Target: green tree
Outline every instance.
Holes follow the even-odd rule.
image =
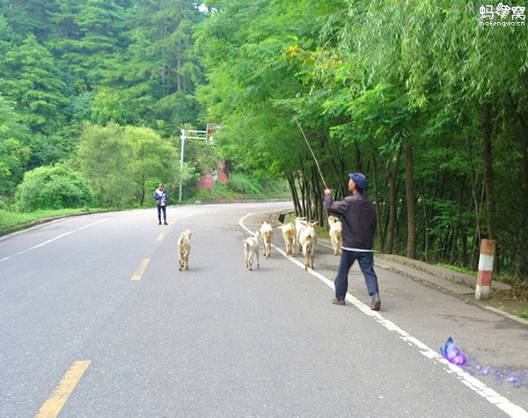
[[[47,49],[39,43],[35,35],[28,35],[21,45],[10,49],[0,61],[0,71],[2,75],[0,82],[0,89],[6,97],[16,103],[15,109],[21,116],[24,123],[35,133],[47,134],[52,133],[62,126],[66,122],[65,112],[68,101],[64,94],[65,85],[61,78],[61,74],[53,57]]]
[[[81,93],[86,90],[91,90],[101,84],[102,80],[115,70],[115,55],[126,46],[128,40],[123,34],[126,28],[126,10],[118,2],[111,0],[90,0],[86,1],[72,0],[58,0],[58,9],[53,15],[53,20],[60,34],[49,42],[52,49],[61,59],[75,87],[76,93]]]
[[[132,144],[133,157],[128,166],[128,170],[134,194],[139,204],[143,206],[148,193],[148,185],[155,183],[173,181],[174,175],[176,171],[175,164],[177,157],[174,148],[166,141],[161,138],[156,132],[149,128],[135,127],[126,127],[123,132],[123,137],[126,142]]]
[[[51,23],[50,17],[57,9],[57,0],[5,0],[0,3],[10,25],[15,32],[23,37],[30,34],[34,34],[39,40],[44,41],[55,35],[54,27]]]
[[[16,184],[21,180],[30,154],[30,150],[26,143],[28,139],[28,129],[19,123],[19,117],[7,101],[0,95],[0,195],[8,195],[12,193]]]
[[[198,82],[202,81],[202,72],[193,48],[193,34],[196,24],[204,18],[194,3],[181,0],[144,1],[133,8],[130,19],[130,44],[127,50],[120,55],[117,71],[110,75],[107,83],[121,92],[133,114],[128,123],[146,124],[159,129],[166,135],[171,135],[185,123],[195,122],[199,109],[193,93]]]
[[[90,109],[90,117],[93,122],[99,124],[104,125],[111,121],[124,125],[134,120],[125,96],[117,89],[103,87],[99,89],[93,97]]]
[[[84,207],[90,204],[92,199],[91,193],[86,181],[80,173],[74,170],[66,164],[59,164],[50,166],[42,166],[26,172],[22,183],[18,185],[16,195],[17,204],[22,211],[30,211],[42,209],[52,209],[75,208]]]
[[[81,172],[87,180],[93,193],[95,202],[99,205],[105,207],[118,207],[132,203],[134,195],[133,190],[130,185],[128,167],[133,157],[132,145],[123,138],[123,129],[112,122],[105,127],[94,125],[85,126],[80,137],[78,150],[76,156],[76,162]]]

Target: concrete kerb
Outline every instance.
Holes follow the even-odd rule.
[[[286,199],[267,199],[261,200],[259,199],[241,200],[218,199],[213,201],[203,201],[197,200],[193,202],[190,201],[185,203],[179,204],[175,204],[180,206],[187,205],[213,205],[220,204],[241,203],[257,203],[270,202],[272,203],[289,202],[292,200]]]
[[[411,259],[401,256],[389,254],[379,254],[380,258],[400,264],[405,265],[409,267],[444,279],[459,285],[465,286],[474,290],[476,281],[476,276],[455,271],[447,268],[426,263],[426,262]],[[511,286],[502,282],[494,281],[491,288],[503,290],[510,290]]]
[[[475,286],[476,278],[470,275],[458,272],[442,267],[428,264],[417,260],[413,260],[400,256],[386,254],[376,253],[375,260],[375,266],[387,270],[392,271],[412,280],[438,291],[457,297],[473,295]],[[466,298],[460,299],[465,302],[483,309],[497,314],[521,324],[528,326],[528,320],[524,319],[490,306],[479,303],[472,298]],[[332,249],[330,241],[319,237],[317,245]],[[505,289],[509,290],[511,286],[501,282],[494,282],[492,287],[496,289]],[[278,216],[280,212],[288,214],[292,212],[276,211],[272,214]],[[427,280],[425,275],[432,276],[435,280]]]

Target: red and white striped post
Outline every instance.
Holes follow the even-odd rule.
[[[496,242],[492,240],[484,239],[481,242],[479,264],[475,294],[476,300],[487,299],[489,296],[491,285],[496,247]]]

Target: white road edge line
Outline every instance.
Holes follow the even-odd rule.
[[[390,331],[396,332],[402,340],[418,349],[421,354],[426,357],[443,365],[446,372],[455,374],[460,382],[467,386],[473,391],[504,412],[509,416],[515,418],[528,418],[528,412],[520,406],[515,404],[495,391],[479,380],[466,372],[461,368],[452,364],[438,353],[416,338],[411,335],[391,321],[385,318],[378,312],[370,310],[370,307],[351,295],[347,293],[346,300],[366,315],[371,317],[384,327]],[[334,283],[323,275],[311,269],[306,270],[332,289],[334,289]],[[272,245],[275,250],[282,254],[285,258],[304,269],[304,264],[285,253],[282,249]],[[244,221],[251,216],[262,212],[251,212],[239,219],[239,226],[248,233],[253,234],[251,230],[244,225]]]
[[[104,218],[104,219],[94,222],[90,224],[88,224],[75,230],[75,232],[81,231],[85,229],[89,228],[98,224],[101,223],[105,222],[111,219],[112,218]]]
[[[103,222],[110,220],[112,218],[107,218],[91,223],[77,229],[63,233],[55,237],[42,242],[24,250],[19,251],[13,255],[2,258],[0,262],[8,260],[18,255],[22,255],[51,243],[58,240],[62,238],[83,230],[94,226]]]

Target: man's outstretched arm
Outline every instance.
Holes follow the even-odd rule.
[[[324,204],[325,208],[332,212],[336,214],[343,215],[347,212],[348,207],[348,203],[344,200],[340,201],[333,201],[331,189],[325,189],[324,194]]]

